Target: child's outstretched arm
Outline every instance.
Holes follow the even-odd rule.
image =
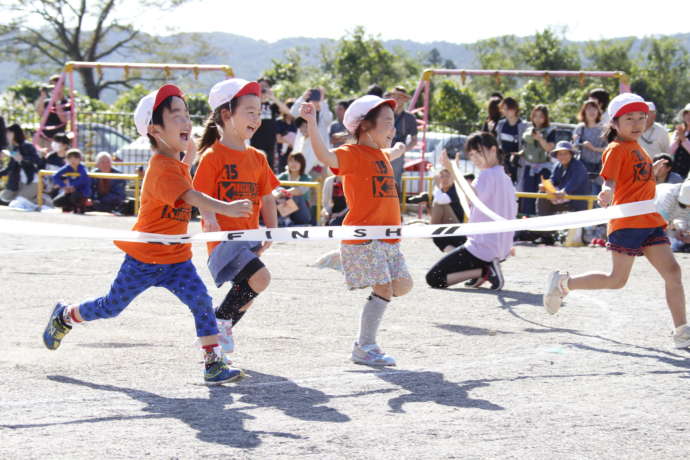
[[[316,111],[314,105],[310,103],[303,103],[300,108],[300,116],[307,121],[309,136],[312,147],[316,156],[322,163],[331,168],[338,168],[339,163],[337,157],[333,152],[329,151],[324,142],[318,129],[316,117]]]
[[[251,214],[252,208],[251,201],[246,199],[229,202],[224,202],[211,197],[205,194],[189,188],[180,198],[189,204],[198,208],[202,212],[208,216],[208,213],[221,214],[231,217],[247,217]],[[215,222],[215,215],[213,218]]]
[[[387,153],[389,157],[389,161],[392,161],[404,155],[407,150],[407,146],[402,142],[398,142],[393,146],[389,148],[381,149],[386,153]]]
[[[612,201],[613,197],[613,193],[615,189],[615,181],[611,180],[605,180],[602,186],[602,190],[598,195],[598,202],[602,207],[606,207],[610,205]]]

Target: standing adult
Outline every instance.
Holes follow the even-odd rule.
[[[647,102],[649,109],[645,130],[639,139],[639,143],[651,157],[664,153],[668,153],[670,148],[670,138],[669,134],[663,126],[656,122],[656,116],[657,114],[655,104],[652,102]]]
[[[333,120],[333,114],[329,107],[324,88],[313,88],[305,91],[305,93],[297,99],[291,109],[291,114],[295,119],[299,118],[300,108],[305,103],[312,103],[316,110],[317,129],[323,142],[327,148],[331,148],[329,132],[330,125]],[[308,150],[306,144],[311,144],[305,137],[306,126],[304,130],[298,130],[294,145],[293,151],[303,153],[307,159],[307,171],[315,180],[322,180],[325,170],[323,164],[314,156],[314,165],[310,171],[310,159],[307,154]]]
[[[41,121],[47,108],[49,112],[43,129],[38,133],[42,143],[47,145],[57,133],[65,133],[70,116],[71,107],[63,92],[64,85],[57,87],[60,77],[59,75],[54,75],[49,78],[49,83],[40,88],[39,96],[35,104],[35,109]],[[58,98],[53,105],[50,105],[52,94],[57,89],[59,93]]]
[[[285,113],[290,114],[290,109],[273,94],[270,80],[262,76],[258,81],[261,87],[261,125],[254,134],[250,141],[251,146],[263,151],[266,155],[269,166],[275,171],[277,167],[276,160],[276,149],[278,129],[278,121],[281,113]]]
[[[608,124],[609,120],[607,109],[610,99],[610,94],[605,89],[601,88],[595,88],[589,92],[588,97],[590,99],[596,101],[599,106],[601,113],[601,122],[602,126],[606,126]]]
[[[395,115],[395,127],[396,131],[395,136],[391,145],[395,145],[398,141],[402,143],[406,146],[406,151],[414,147],[417,142],[417,134],[418,134],[416,117],[405,109],[406,104],[408,103],[411,97],[403,86],[396,86],[388,95],[396,102]],[[405,160],[405,153],[391,162],[394,172],[395,179],[399,193],[402,189],[402,178]]]
[[[481,131],[490,133],[496,137],[496,129],[498,122],[501,118],[501,112],[499,106],[503,98],[500,94],[494,94],[489,100],[487,105],[487,109],[488,115],[482,126]]]
[[[684,179],[687,178],[690,167],[690,102],[683,109],[680,114],[681,123],[676,127],[671,145],[668,152],[673,156],[673,171],[681,175]]]
[[[579,123],[573,132],[572,143],[580,153],[580,159],[588,171],[590,190],[585,194],[598,194],[601,188],[602,181],[599,175],[602,163],[602,154],[606,147],[607,143],[603,136],[603,130],[601,124],[601,112],[599,104],[594,100],[590,99],[583,103],[578,114]]]
[[[346,111],[349,105],[350,101],[342,100],[336,104],[335,111],[336,119],[329,125],[329,135],[332,148],[336,148],[345,144],[349,136],[346,128],[343,123],[345,111]]]

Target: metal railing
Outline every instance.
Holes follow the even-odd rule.
[[[557,197],[560,198],[574,200],[587,201],[588,205],[587,209],[593,209],[594,205],[598,198],[596,195],[562,195]],[[515,193],[516,197],[521,198],[548,199],[556,198],[556,195],[552,194],[544,193],[518,192]]]
[[[134,212],[137,216],[140,207],[141,189],[141,178],[136,174],[118,174],[96,173],[91,172],[86,174],[91,178],[100,179],[125,180],[134,181],[134,201],[135,199]],[[57,171],[40,170],[38,173],[39,178],[38,183],[37,203],[40,209],[43,204],[43,198],[44,184],[43,177],[48,176],[53,176]],[[77,177],[81,174],[75,172],[70,174],[69,172],[64,174],[65,176],[72,177]]]
[[[280,185],[286,187],[303,187],[314,188],[316,192],[316,213],[315,218],[317,225],[321,224],[322,193],[322,184],[319,182],[311,182],[289,181],[280,181]]]

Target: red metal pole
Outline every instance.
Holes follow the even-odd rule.
[[[430,86],[430,78],[428,78],[423,80],[424,86],[424,100],[423,117],[424,123],[422,135],[422,139],[421,156],[419,190],[420,194],[423,190],[424,184],[425,157],[426,147],[427,149],[426,135],[428,127],[429,118]],[[421,219],[422,213],[422,208],[418,207],[418,218]]]
[[[73,71],[69,70],[70,92],[70,103],[71,111],[70,109],[71,119],[71,129],[74,135],[72,142],[73,149],[78,147],[78,137],[77,114],[77,107],[75,102],[74,93],[74,76]]]
[[[64,72],[60,74],[59,79],[54,88],[49,101],[45,107],[39,124],[39,129],[35,133],[33,137],[33,141],[34,145],[39,146],[40,138],[41,134],[45,128],[48,116],[49,116],[50,110],[54,105],[58,97],[58,93],[62,90],[65,78],[65,74]]]

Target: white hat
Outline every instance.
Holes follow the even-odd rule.
[[[656,112],[656,107],[654,102],[648,101],[646,103],[648,107],[650,112]]]
[[[238,78],[230,78],[217,83],[210,89],[208,100],[209,104],[213,110],[237,97],[248,94],[253,94],[257,96],[261,96],[261,87],[259,83],[255,82],[250,82],[246,80]]]
[[[351,103],[345,113],[343,122],[347,130],[353,135],[356,131],[358,126],[370,111],[383,104],[388,104],[394,111],[397,103],[392,99],[384,99],[374,95],[366,95],[357,99]]]
[[[152,115],[156,108],[166,99],[171,96],[176,96],[184,99],[184,94],[177,86],[170,84],[166,84],[157,90],[148,94],[140,100],[134,112],[134,119],[137,132],[142,136],[146,136],[148,125],[151,124],[152,119]]]
[[[686,180],[681,184],[678,199],[678,201],[684,205],[689,206],[690,206],[690,180]]]
[[[622,93],[612,99],[608,107],[607,112],[611,120],[627,113],[639,111],[646,113],[649,113],[649,107],[642,97],[633,93]]]

